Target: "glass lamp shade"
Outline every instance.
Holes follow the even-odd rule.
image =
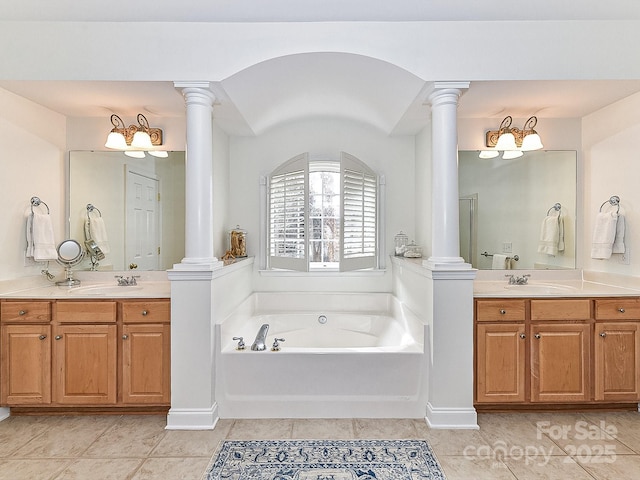
[[[499,137],[495,147],[496,150],[516,150],[517,148],[514,135],[510,133],[504,133],[501,135]]]
[[[543,147],[540,137],[537,133],[533,133],[525,136],[523,140],[521,149],[524,151],[530,151],[542,149]]]
[[[126,144],[126,140],[123,134],[113,131],[109,133],[105,146],[107,148],[120,150],[124,150],[128,148],[128,145]]]
[[[168,157],[168,153],[167,151],[157,150],[151,150],[147,152],[147,153],[155,157],[160,158],[166,158]]]
[[[134,150],[129,150],[124,152],[125,154],[126,155],[133,158],[145,158],[145,154],[144,151]]]
[[[519,150],[511,150],[509,151],[504,151],[502,158],[506,160],[513,159],[523,156],[523,152]]]
[[[134,135],[132,141],[131,146],[135,148],[142,149],[152,149],[153,147],[149,134],[143,131],[137,131]]]
[[[484,159],[489,159],[497,157],[499,155],[499,151],[495,150],[484,150],[479,153],[479,158]]]

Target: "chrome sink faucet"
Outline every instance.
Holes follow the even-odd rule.
[[[117,281],[119,286],[133,286],[137,285],[137,278],[140,278],[140,276],[136,276],[126,277],[126,278],[120,275],[116,275],[115,277]]]
[[[262,351],[266,350],[266,341],[267,333],[269,328],[269,324],[263,324],[260,328],[252,345],[251,348],[252,351]]]
[[[525,274],[521,276],[511,275],[504,275],[510,279],[508,281],[509,285],[524,285],[528,284],[528,278],[532,275],[528,274]]]

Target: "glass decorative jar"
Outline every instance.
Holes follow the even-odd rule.
[[[236,258],[243,257],[247,257],[246,244],[246,238],[247,232],[240,228],[239,224],[234,229],[230,230],[229,235],[229,246],[228,251],[232,256]]]
[[[414,240],[411,243],[406,246],[406,250],[404,254],[404,257],[409,258],[418,258],[422,257],[422,247],[416,244]]]
[[[403,256],[406,251],[407,246],[408,242],[408,236],[401,231],[394,237],[395,249],[395,256]]]

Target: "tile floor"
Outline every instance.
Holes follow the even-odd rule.
[[[0,423],[0,480],[148,480],[200,480],[219,442],[224,439],[341,438],[428,439],[449,480],[494,479],[553,479],[570,480],[617,479],[640,479],[640,412],[568,414],[562,413],[479,414],[480,431],[430,430],[422,419],[335,419],[220,420],[214,431],[165,431],[165,416],[140,416],[12,417]]]

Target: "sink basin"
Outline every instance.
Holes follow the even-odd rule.
[[[103,295],[107,296],[112,295],[119,295],[138,290],[142,290],[142,286],[129,286],[107,285],[93,285],[89,286],[81,286],[69,289],[68,293],[71,295]]]
[[[559,294],[557,293],[576,291],[576,288],[571,286],[565,285],[552,284],[536,283],[531,284],[519,285],[507,285],[503,288],[510,290],[519,291],[524,293],[539,294]]]

